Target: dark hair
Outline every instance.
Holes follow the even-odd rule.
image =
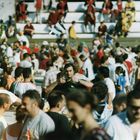
[[[38,104],[38,108],[40,106],[41,102],[41,98],[39,93],[37,92],[39,91],[33,90],[29,90],[25,92],[22,96],[23,98],[28,97],[32,100],[35,100]]]
[[[109,68],[105,66],[101,66],[98,68],[98,72],[105,78],[108,78],[109,76]]]
[[[130,92],[127,96],[127,105],[129,106],[131,103],[132,99],[140,99],[140,91],[138,90],[134,90]]]
[[[22,105],[19,105],[16,109],[16,119],[18,122],[22,122],[25,116],[25,114],[22,109]]]
[[[7,79],[5,77],[1,77],[0,80],[0,87],[4,87],[5,88],[7,84]]]
[[[66,65],[65,63],[64,70],[65,70],[70,67],[72,67],[74,70],[75,72],[75,68],[73,64],[71,63],[67,63]]]
[[[100,63],[103,64],[108,60],[108,56],[106,55],[104,55],[101,59]]]
[[[24,53],[23,55],[23,59],[25,59],[29,57],[30,55],[28,53]]]
[[[91,109],[96,108],[97,104],[97,100],[95,96],[87,91],[87,90],[82,89],[72,88],[73,89],[69,89],[68,92],[69,92],[66,97],[67,101],[73,101],[77,103],[82,107],[85,107],[88,103],[91,107]]]
[[[58,103],[59,102],[63,100],[62,94],[60,92],[62,91],[56,91],[52,92],[48,97],[47,100],[50,106],[50,108],[56,107],[56,106]]]
[[[23,73],[23,68],[21,67],[17,67],[15,70],[15,78],[16,78],[20,77]]]
[[[122,64],[123,63],[123,59],[122,55],[118,55],[114,57],[116,58],[115,59],[116,63],[121,63]]]
[[[108,93],[108,88],[106,84],[102,81],[95,83],[92,88],[91,93],[95,95],[97,98],[99,102],[107,97]]]
[[[116,96],[115,97],[113,101],[113,105],[117,105],[115,104],[120,105],[123,103],[126,103],[127,99],[127,98],[126,94],[119,94]]]
[[[123,68],[120,66],[116,67],[115,73],[116,72],[118,72],[123,74],[123,76],[125,76],[125,72]]]
[[[31,73],[31,68],[23,68],[23,75],[24,79],[29,78],[32,72]]]
[[[73,21],[72,20],[72,24],[75,24],[77,22]]]

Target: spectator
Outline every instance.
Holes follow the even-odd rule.
[[[18,4],[16,6],[16,16],[17,20],[16,18],[17,22],[25,22],[25,21],[27,17],[27,12],[28,14],[27,10],[27,6],[28,8],[27,4],[25,4],[24,0],[20,0]]]
[[[31,22],[29,18],[27,21],[27,23],[24,27],[24,35],[26,35],[28,37],[32,38],[33,35],[35,30],[34,27]]]
[[[109,92],[108,94],[108,89],[107,85],[104,82],[100,81],[102,82],[98,82],[94,84],[92,89],[91,92],[92,94],[96,96],[98,100],[98,104],[96,105],[99,106],[95,109],[94,110],[92,113],[95,119],[100,126],[104,127],[106,123],[111,116],[113,112],[113,108],[111,104],[110,106],[108,103]]]
[[[127,100],[127,96],[124,94],[120,94],[116,96],[113,101],[113,114],[121,113],[121,112],[125,111],[127,107],[127,102],[126,104]]]
[[[107,123],[105,127],[105,128],[107,132],[110,136],[112,140],[116,140],[121,139],[123,140],[126,139],[130,140],[139,139],[139,132],[140,128],[139,124],[140,118],[140,96],[139,91],[131,91],[127,96],[127,106],[126,111],[123,112],[115,115],[111,117],[110,118]]]
[[[100,21],[100,24],[98,28],[98,33],[99,37],[103,37],[104,39],[105,34],[107,31],[107,27],[104,22],[103,20],[101,23]]]
[[[59,9],[58,10],[52,9],[54,10],[51,10],[48,18],[47,23],[49,27],[50,31],[50,34],[59,35],[65,30],[65,29],[64,25],[60,23],[60,22],[62,18],[64,13],[62,13],[64,12]]]
[[[11,104],[10,96],[9,95],[2,92],[0,92],[0,139],[4,139],[1,137],[3,137],[4,131],[5,129],[8,125],[4,117],[4,113],[9,110],[9,108]]]
[[[23,77],[23,68],[19,67],[18,66],[15,70],[15,74],[14,72],[15,77],[15,81],[11,84],[10,91],[15,94],[15,89],[19,83],[23,81],[24,80]]]
[[[111,0],[104,0],[102,7],[102,13],[105,21],[110,21],[110,17],[107,16],[110,16],[112,13],[113,4]]]
[[[96,101],[94,97],[94,96],[86,91],[78,89],[71,89],[71,90],[67,97],[67,105],[70,112],[72,116],[71,117],[75,124],[82,125],[83,129],[83,131],[81,131],[80,138],[82,140],[87,140],[94,139],[98,140],[100,139],[107,140],[111,139],[109,137],[103,129],[101,128],[100,127],[94,119],[92,115],[92,111],[96,108]]]
[[[24,68],[23,71],[23,75],[24,81],[20,82],[15,88],[15,94],[20,98],[22,98],[22,95],[28,90],[36,90],[37,89],[35,84],[33,82],[32,84],[33,78],[32,77],[31,68]]]
[[[125,94],[126,93],[125,89],[126,85],[125,74],[125,72],[121,66],[116,67],[116,71],[115,69],[116,75],[116,79],[115,84],[116,90],[116,94]]]
[[[19,135],[19,140],[24,140],[22,139],[30,137],[32,139],[38,139],[45,140],[45,137],[47,133],[54,131],[55,127],[53,120],[45,113],[39,108],[41,102],[41,98],[39,94],[36,90],[29,90],[23,94],[22,103],[22,104],[26,111],[27,115],[27,116],[22,129],[21,132],[20,137]]]
[[[43,0],[37,0],[35,1],[36,15],[36,21],[37,23],[41,23],[42,22],[41,20],[41,16],[40,13],[41,15],[41,11],[43,4]]]
[[[55,91],[53,92],[49,95],[47,99],[49,103],[50,107],[50,111],[46,113],[54,120],[55,124],[55,131],[49,134],[46,138],[46,139],[57,140],[59,138],[61,140],[71,139],[70,138],[70,125],[67,117],[62,114],[61,115],[61,110],[62,112],[65,106],[65,101],[63,95],[61,95],[62,93],[58,91]]]
[[[87,25],[90,24],[90,30],[92,32],[95,30],[96,16],[95,16],[95,7],[94,8],[92,4],[89,4],[87,5],[87,9],[85,13],[84,25],[85,25],[85,31],[87,31]],[[93,27],[94,26],[94,27]],[[94,28],[94,29],[93,29]]]
[[[5,131],[3,138],[3,140],[14,139],[18,139],[18,137],[20,134],[23,124],[23,122],[25,118],[25,112],[22,108],[22,105],[19,105],[16,109],[16,114],[15,112],[16,118],[16,120],[17,122],[8,126]]]
[[[72,21],[71,25],[72,24],[69,28],[69,37],[70,39],[74,39],[74,41],[77,37],[75,29],[75,27],[74,27],[76,22],[75,21]]]
[[[128,0],[125,5],[125,9],[126,15],[129,14],[130,14],[131,18],[131,20],[130,18],[131,22],[134,22],[135,20],[135,2],[132,0]]]

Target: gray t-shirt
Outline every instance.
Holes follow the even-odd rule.
[[[27,140],[30,136],[30,139],[35,140],[45,140],[45,138],[46,134],[55,130],[55,125],[52,119],[45,113],[41,110],[40,110],[38,115],[33,118],[27,118],[25,122],[22,130],[21,135],[19,139],[20,140]]]

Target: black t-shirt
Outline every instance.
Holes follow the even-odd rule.
[[[48,134],[46,138],[46,140],[59,140],[57,139],[62,140],[70,140],[70,139],[72,140],[71,134],[71,130],[69,122],[66,116],[63,115],[55,112],[47,112],[47,113],[53,120],[55,124],[55,131]]]

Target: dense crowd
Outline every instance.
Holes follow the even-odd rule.
[[[5,36],[3,38],[0,45],[0,127],[0,139],[3,140],[65,140],[126,140],[140,140],[140,95],[139,91],[140,85],[140,45],[132,46],[122,46],[112,34],[105,31],[104,34],[99,28],[98,36],[93,39],[90,44],[83,41],[79,42],[74,27],[75,22],[73,22],[69,32],[75,37],[65,38],[63,32],[55,41],[51,42],[45,40],[40,43],[34,43],[30,42],[35,29],[29,30],[17,31],[15,40],[9,42],[9,38]],[[96,4],[89,0],[84,4],[86,5],[90,4],[94,6]],[[15,24],[14,20],[10,17],[9,21],[11,25]],[[101,22],[101,27],[104,26],[104,22]],[[31,24],[29,20],[27,25]],[[8,27],[8,21],[5,27]]]

